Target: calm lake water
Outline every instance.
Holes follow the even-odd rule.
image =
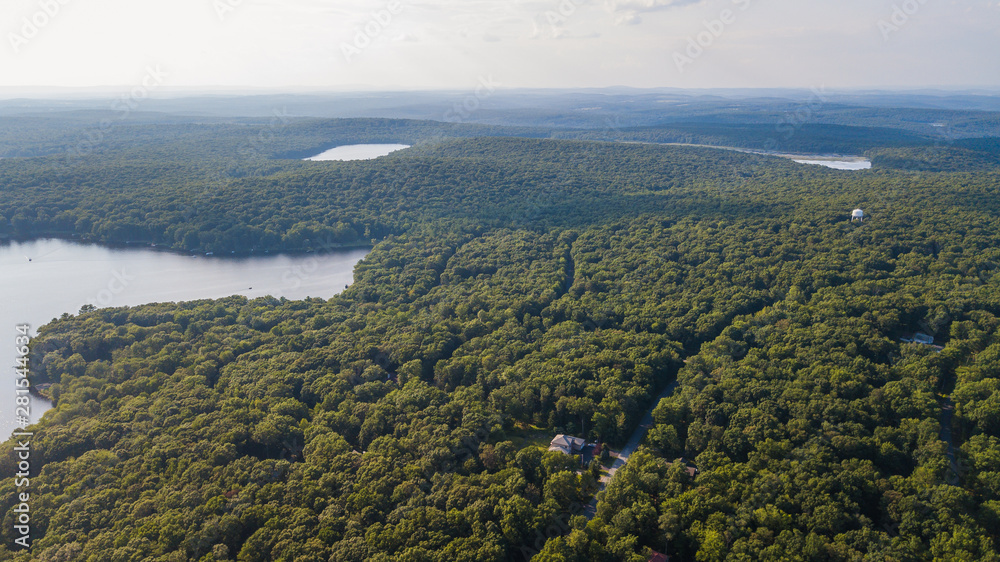
[[[292,299],[311,297],[329,298],[340,292],[353,281],[353,267],[368,253],[367,249],[296,256],[281,255],[241,258],[191,256],[144,249],[120,249],[49,239],[29,242],[0,244],[0,363],[10,375],[14,364],[15,325],[30,324],[34,336],[38,327],[65,313],[76,314],[85,303],[99,307],[130,306],[156,302],[183,301],[224,297],[237,294],[252,298],[270,295]],[[15,394],[14,376],[5,376],[0,384],[0,431],[5,435],[15,428],[14,405]],[[33,395],[31,407],[32,421],[36,421],[51,405]]]
[[[387,155],[392,152],[410,147],[410,145],[400,144],[358,144],[340,146],[330,149],[318,155],[303,160],[322,161],[340,161],[373,159],[378,157]]]
[[[835,169],[844,170],[862,170],[871,168],[871,162],[865,159],[851,159],[847,160],[825,159],[793,159],[793,161],[801,164],[820,165]]]
[[[811,165],[818,165],[841,170],[863,170],[872,168],[871,162],[864,156],[799,153],[789,153],[776,151],[762,150],[699,144],[681,143],[663,143],[669,146],[689,146],[727,150],[745,153],[780,157],[792,160],[797,163]]]

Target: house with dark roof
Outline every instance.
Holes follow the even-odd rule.
[[[900,338],[900,341],[907,343],[914,343],[926,345],[933,345],[934,341],[934,337],[923,333],[917,333],[911,336],[904,336]]]

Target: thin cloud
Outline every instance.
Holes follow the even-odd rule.
[[[926,1],[885,39],[878,22],[890,21],[902,0],[839,0],[835,5],[825,2],[702,0],[399,0],[399,10],[388,23],[384,13],[396,0],[221,0],[235,9],[220,20],[210,0],[175,0],[169,3],[102,0],[81,11],[71,2],[18,53],[9,44],[0,50],[0,87],[39,86],[132,86],[142,68],[154,63],[170,69],[170,86],[245,86],[331,88],[360,85],[370,88],[474,88],[478,76],[492,74],[507,87],[587,87],[619,84],[640,87],[805,87],[824,83],[831,87],[968,86],[996,88],[1000,63],[994,30],[1000,27],[1000,0]],[[671,59],[726,9],[735,10],[736,19],[681,76]],[[0,21],[7,21],[6,34],[20,33],[21,19],[40,9],[36,0],[11,0],[0,5]],[[343,45],[370,44],[354,65],[343,65]]]
[[[616,25],[635,25],[642,22],[641,14],[659,11],[700,3],[704,0],[605,0],[605,5],[607,9],[613,16]]]

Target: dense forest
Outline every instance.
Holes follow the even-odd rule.
[[[32,552],[13,549],[14,441],[0,449],[1,560],[574,561],[647,560],[654,549],[682,560],[994,560],[1000,555],[1000,249],[1000,172],[995,139],[933,143],[912,138],[870,146],[873,169],[853,172],[801,165],[782,158],[705,148],[544,138],[559,135],[474,126],[390,121],[308,122],[290,125],[252,157],[239,157],[248,125],[151,123],[119,128],[101,149],[74,157],[43,155],[0,160],[0,233],[22,238],[58,233],[101,241],[155,243],[186,251],[326,251],[345,244],[373,243],[350,288],[330,299],[242,298],[79,311],[43,327],[32,349],[34,383],[50,382],[57,406],[33,429]],[[546,450],[551,436],[565,432],[618,449],[651,407],[654,423],[641,448],[599,493],[607,459],[582,466],[578,458]],[[374,161],[304,162],[292,160],[352,130],[359,141],[407,142],[416,146]],[[900,341],[916,331],[934,336],[938,347]],[[856,206],[869,213],[865,222],[849,221]],[[803,145],[825,137],[801,128]],[[654,401],[672,380],[678,385],[669,398]],[[200,147],[214,137],[230,144]],[[597,494],[596,512],[583,508]]]

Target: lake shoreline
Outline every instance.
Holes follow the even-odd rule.
[[[869,164],[869,168],[851,168],[852,172],[871,168],[871,161],[867,156],[837,154],[833,153],[794,153],[782,151],[775,151],[727,146],[686,143],[663,143],[636,141],[619,141],[625,144],[648,144],[662,146],[674,146],[683,147],[706,148],[738,152],[748,154],[777,157],[803,164],[819,164],[823,162],[834,162],[865,163]]]
[[[195,257],[235,258],[287,256],[302,256],[313,254],[336,253],[340,251],[351,251],[359,249],[373,249],[375,245],[370,242],[361,241],[326,245],[319,249],[298,249],[292,250],[280,249],[257,251],[253,248],[249,251],[242,250],[229,253],[222,253],[206,252],[202,250],[185,250],[147,241],[108,242],[84,236],[77,233],[72,233],[49,231],[26,237],[16,237],[8,235],[0,235],[0,246],[10,243],[27,243],[52,239],[86,245],[93,245],[113,249],[143,249],[172,254]]]
[[[320,162],[342,162],[370,160],[386,156],[394,152],[411,148],[412,145],[397,143],[368,143],[366,144],[359,144],[339,145],[326,149],[319,153],[302,159],[303,161]]]
[[[370,247],[330,247],[329,251],[216,256],[223,259],[190,259],[199,255],[148,244],[103,244],[60,233],[46,237],[21,240],[8,238],[0,243],[0,325],[29,327],[32,334],[65,315],[75,315],[89,305],[99,309],[143,306],[148,304],[225,299],[236,295],[250,300],[267,297],[301,300],[312,298],[329,300],[353,284],[355,267],[370,251]],[[59,402],[48,383],[55,382],[32,372],[30,420],[34,423]],[[14,384],[7,389],[0,389],[0,428],[14,429]],[[12,344],[9,349],[0,349],[0,364],[16,365],[15,349]],[[38,366],[43,358],[33,349],[32,362]]]

